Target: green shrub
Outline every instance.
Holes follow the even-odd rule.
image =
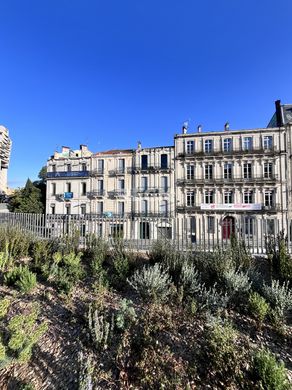
[[[41,271],[41,268],[44,263],[48,262],[51,254],[51,248],[50,241],[37,239],[32,242],[30,246],[29,252],[31,257],[32,257],[34,270]]]
[[[107,257],[109,250],[107,242],[93,234],[92,234],[87,237],[86,248],[84,252],[84,256],[86,260],[90,263],[91,270],[94,276],[99,276],[103,271],[103,265]]]
[[[128,329],[132,323],[134,323],[137,317],[133,304],[131,300],[123,299],[120,304],[119,310],[118,311],[116,315],[116,325],[118,329],[123,330]]]
[[[261,385],[261,388],[269,390],[287,390],[291,389],[287,377],[287,371],[285,367],[283,362],[278,363],[274,355],[269,351],[262,349],[255,354],[254,359],[254,369],[257,377]]]
[[[271,285],[263,284],[262,291],[263,295],[270,304],[273,309],[277,310],[280,316],[284,319],[286,311],[291,309],[292,305],[292,292],[289,286],[289,282],[285,282],[281,285],[278,280],[272,280]]]
[[[199,292],[202,286],[200,279],[199,273],[194,266],[194,265],[190,264],[186,261],[185,261],[182,266],[181,272],[180,274],[179,283],[183,288],[184,293],[188,295],[192,296],[198,292]]]
[[[7,272],[4,276],[4,282],[9,286],[14,286],[18,288],[21,292],[26,293],[30,291],[36,286],[37,282],[36,278],[36,274],[35,274],[29,270],[28,266],[24,266],[20,265],[20,266],[14,268],[10,271]]]
[[[270,307],[266,300],[256,292],[252,292],[249,297],[249,309],[253,317],[261,322],[263,322],[265,318],[268,313]]]
[[[30,359],[33,347],[38,342],[40,338],[47,330],[47,324],[46,322],[36,325],[39,313],[39,308],[35,305],[29,314],[22,314],[13,316],[9,321],[7,327],[1,322],[1,333],[5,335],[4,339],[7,344],[0,343],[1,356],[0,361],[0,368],[14,361],[22,362],[26,362]]]
[[[276,278],[279,277],[283,279],[288,279],[292,280],[292,259],[289,253],[288,246],[288,242],[287,238],[282,230],[277,236],[271,235],[266,236],[265,239],[266,252],[268,256],[270,263],[272,273]]]
[[[216,283],[208,289],[205,285],[206,284],[202,284],[200,289],[195,296],[195,298],[197,302],[198,309],[202,311],[203,310],[214,312],[215,312],[222,309],[226,307],[228,302],[228,298],[227,294],[222,294],[222,292],[218,291],[216,287]]]
[[[15,259],[20,259],[28,256],[29,248],[33,237],[29,234],[25,233],[19,229],[14,227],[7,226],[0,228],[0,252],[4,252],[8,254],[10,258]]]
[[[98,310],[93,308],[92,304],[90,304],[88,314],[88,325],[91,337],[95,345],[98,350],[107,350],[111,337],[113,333],[114,325],[114,317],[112,316],[110,320],[106,317],[108,316],[104,313],[99,313]]]
[[[2,298],[0,301],[0,320],[4,317],[5,317],[9,308],[11,301],[10,303],[10,299],[6,298]]]
[[[171,280],[170,276],[167,271],[164,270],[160,264],[157,263],[152,266],[145,266],[140,270],[136,270],[132,277],[128,279],[128,283],[138,292],[140,296],[144,299],[158,300],[163,301],[167,299],[171,292]]]
[[[242,269],[246,271],[247,270],[251,267],[253,263],[253,259],[251,254],[243,240],[239,240],[233,235],[232,234],[231,239],[230,249],[232,261],[236,269]]]
[[[238,304],[244,300],[248,293],[251,287],[251,282],[247,273],[233,268],[225,272],[223,276],[224,284],[229,296],[230,296],[234,303]]]

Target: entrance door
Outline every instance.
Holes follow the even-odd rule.
[[[235,233],[235,221],[234,217],[228,216],[224,218],[222,224],[222,238],[225,240],[230,239],[231,235]]]

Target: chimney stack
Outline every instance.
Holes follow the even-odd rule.
[[[197,132],[200,133],[202,132],[202,125],[198,125],[197,128]]]
[[[229,131],[230,127],[229,122],[226,122],[224,126],[225,131]]]
[[[188,121],[185,121],[183,124],[182,129],[182,133],[185,134],[187,133],[188,128],[189,124]]]
[[[88,146],[83,144],[80,145],[80,150],[83,152],[87,152],[88,150]]]
[[[141,141],[138,141],[138,149],[141,149],[142,146]]]

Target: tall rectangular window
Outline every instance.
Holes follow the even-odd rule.
[[[124,202],[118,202],[118,214],[120,215],[124,215]]]
[[[214,192],[212,190],[209,190],[205,191],[205,202],[206,204],[210,204],[214,203]]]
[[[264,136],[263,139],[263,146],[265,150],[271,150],[273,146],[273,137],[271,136]]]
[[[270,190],[269,191],[265,191],[264,196],[264,202],[265,206],[271,207],[274,206],[274,191]]]
[[[104,183],[103,179],[99,179],[97,182],[97,190],[99,195],[103,195],[104,189]]]
[[[223,151],[226,152],[231,152],[232,150],[232,139],[230,138],[225,138],[223,141]]]
[[[195,195],[194,191],[188,191],[186,195],[187,202],[187,206],[194,206],[195,204]]]
[[[72,205],[68,204],[66,206],[66,214],[69,215],[71,214],[71,206]]]
[[[224,166],[224,179],[230,179],[228,180],[232,179],[232,163],[225,163]]]
[[[168,192],[168,180],[167,176],[162,176],[161,179],[161,189],[164,193]]]
[[[84,182],[82,183],[81,184],[81,195],[84,196],[86,195],[86,183]]]
[[[71,164],[67,164],[67,172],[71,172]]]
[[[51,195],[54,195],[52,196],[56,195],[56,183],[51,183]]]
[[[272,178],[273,176],[273,163],[271,162],[265,162],[264,165],[264,178]]]
[[[98,162],[98,173],[101,173],[101,175],[104,171],[104,161],[103,159],[99,159]]]
[[[86,214],[86,204],[81,204],[81,214],[84,215]]]
[[[253,203],[253,191],[247,190],[245,191],[244,192],[243,197],[243,201],[245,204],[249,204]]]
[[[148,178],[146,177],[141,177],[141,187],[142,191],[146,191],[148,188]]]
[[[103,213],[103,202],[97,202],[97,213],[98,215],[102,215]]]
[[[244,163],[243,168],[243,175],[244,179],[248,179],[252,178],[252,164],[250,163]]]
[[[161,157],[161,168],[163,169],[167,169],[168,167],[168,158],[167,154],[162,154]]]
[[[87,169],[87,164],[86,163],[82,163],[82,171],[86,171]]]
[[[51,204],[51,214],[53,214],[54,216],[55,212],[55,204]]]
[[[244,220],[245,234],[248,235],[253,235],[254,233],[254,225],[255,221],[254,217],[245,217]]]
[[[143,214],[147,214],[148,212],[148,201],[146,200],[142,200],[141,203],[141,213]]]
[[[194,152],[194,141],[187,141],[186,146],[186,153],[189,154],[193,154]]]
[[[141,158],[141,166],[142,170],[144,170],[148,168],[148,156],[146,155],[142,155]]]
[[[204,141],[204,149],[205,153],[211,153],[213,150],[213,140],[209,139],[208,139]]]
[[[125,171],[125,159],[119,159],[118,162],[118,169],[119,173],[124,173]]]
[[[54,165],[56,164],[52,165],[52,172],[56,172],[56,165]]]
[[[234,200],[233,191],[225,191],[224,194],[224,203],[227,204],[232,204]]]
[[[247,151],[251,151],[252,149],[252,137],[244,137],[243,140],[243,150]]]
[[[212,233],[212,235],[215,231],[215,217],[213,216],[207,216],[207,231],[208,233]]]
[[[119,179],[118,182],[118,191],[121,195],[125,193],[125,180],[123,179]]]
[[[66,192],[71,192],[71,183],[69,182],[67,183],[66,184]]]
[[[194,179],[194,167],[195,169],[194,165],[188,164],[186,167],[187,180],[191,180]]]
[[[206,164],[205,167],[205,179],[209,180],[213,179],[213,165],[211,164]]]
[[[160,205],[160,214],[162,215],[166,215],[168,210],[168,204],[167,200],[163,200]]]

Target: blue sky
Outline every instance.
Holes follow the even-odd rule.
[[[285,103],[292,103],[292,2],[280,0],[179,0],[102,0],[42,0],[0,0],[1,31],[0,36],[0,122],[9,129],[13,142],[9,178],[10,187],[22,186],[28,177],[34,179],[49,156],[64,144],[77,149],[81,143],[87,144],[92,151],[135,147],[139,139],[143,146],[170,145],[184,120],[190,119],[190,131],[202,123],[204,130],[219,130],[229,120],[231,129],[265,127],[274,111],[274,101],[279,98]]]

